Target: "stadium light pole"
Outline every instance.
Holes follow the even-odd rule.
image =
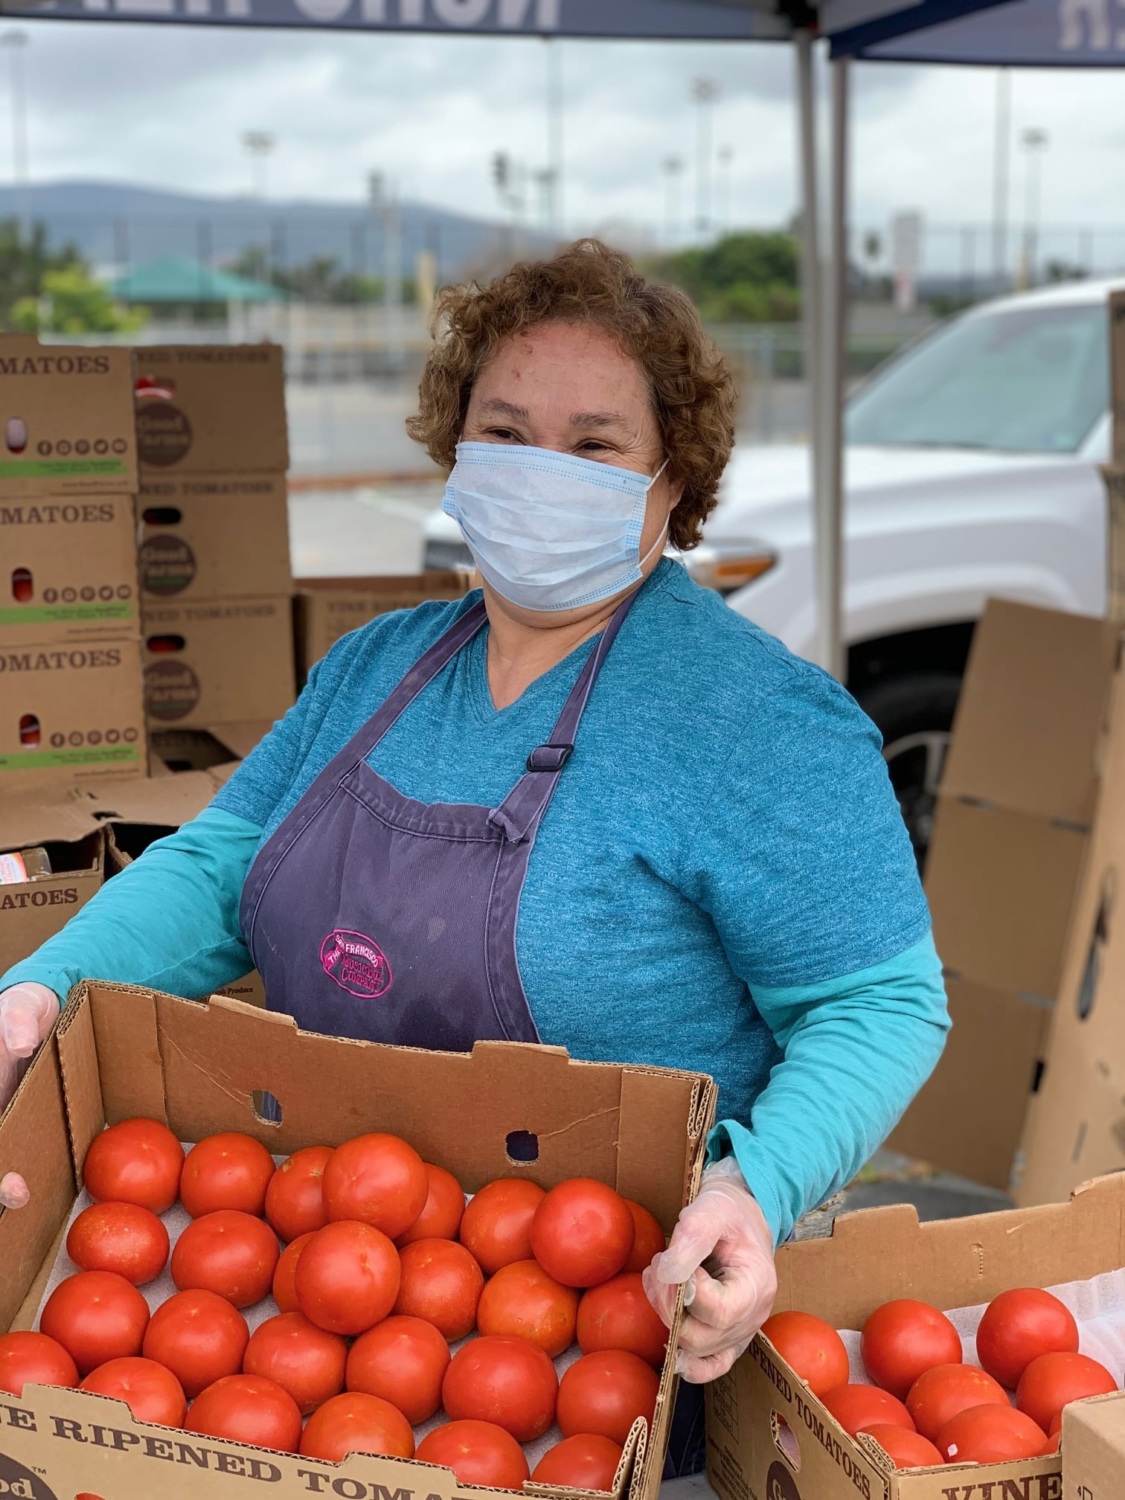
[[[16,198],[20,241],[30,238],[29,208],[27,195],[28,177],[28,131],[26,77],[24,63],[24,54],[29,41],[28,33],[16,27],[0,33],[0,43],[8,50],[10,59],[10,81],[12,105],[12,156],[13,182]]]

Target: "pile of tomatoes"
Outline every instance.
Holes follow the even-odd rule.
[[[666,1244],[654,1215],[593,1179],[570,1179],[547,1191],[523,1178],[488,1182],[468,1203],[458,1181],[393,1134],[366,1134],[337,1146],[300,1149],[278,1166],[261,1143],[239,1132],[210,1136],[187,1150],[161,1122],[133,1118],[102,1131],[88,1150],[82,1175],[92,1203],[72,1221],[65,1248],[80,1270],[60,1282],[43,1307],[38,1330],[0,1336],[0,1389],[20,1395],[25,1382],[72,1386],[125,1400],[137,1419],[331,1462],[358,1451],[421,1460],[451,1468],[460,1483],[517,1488],[526,1480],[610,1491],[629,1430],[637,1417],[653,1418],[668,1332],[645,1298],[640,1272]],[[169,1258],[175,1292],[152,1310],[139,1289],[163,1273]],[[523,1445],[541,1439],[556,1423],[563,1435],[530,1472]],[[178,1201],[191,1219],[173,1245],[160,1216]],[[272,1296],[278,1310],[252,1329],[243,1313]],[[415,1429],[444,1409],[445,1420],[415,1444]],[[579,1352],[559,1379],[554,1362],[577,1342]]]
[[[1057,1451],[1064,1407],[1072,1401],[1117,1390],[1115,1379],[1102,1363],[1079,1353],[1079,1328],[1067,1307],[1050,1293],[1031,1287],[1002,1292],[988,1306],[975,1333],[979,1367],[963,1363],[962,1340],[950,1319],[930,1304],[906,1298],[888,1302],[871,1313],[862,1330],[860,1355],[872,1384],[849,1384],[849,1359],[841,1337],[827,1322],[803,1312],[776,1313],[764,1324],[762,1332],[848,1433],[867,1432],[876,1439],[898,1469],[950,1463],[993,1463],[1044,1456]]]

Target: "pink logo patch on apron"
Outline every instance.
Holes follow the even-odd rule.
[[[320,949],[320,960],[324,973],[343,990],[357,997],[374,999],[383,996],[391,986],[392,978],[389,962],[377,943],[362,933],[338,929],[331,932],[324,940]]]

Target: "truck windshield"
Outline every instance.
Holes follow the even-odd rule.
[[[1063,454],[1076,452],[1109,404],[1108,315],[1104,304],[1023,308],[970,316],[945,326],[890,365],[851,400],[846,419],[847,441],[855,445],[965,447],[1014,452]]]

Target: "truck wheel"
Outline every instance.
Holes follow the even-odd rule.
[[[961,685],[960,677],[952,673],[924,673],[887,680],[863,691],[858,700],[883,734],[885,759],[921,872],[930,841],[937,793]]]

